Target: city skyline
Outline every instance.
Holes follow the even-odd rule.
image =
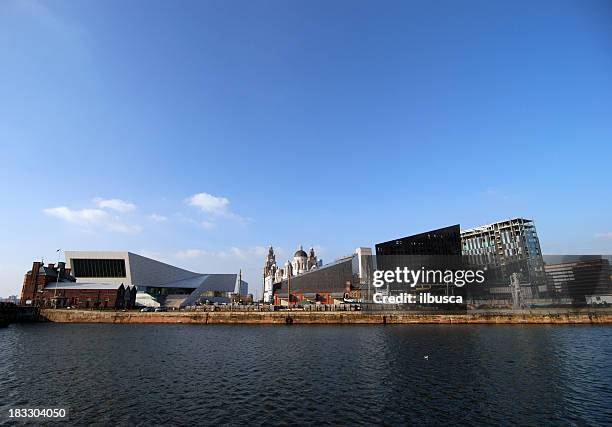
[[[554,2],[495,4],[482,2],[426,4],[391,2],[383,7],[370,2],[246,3],[186,2],[176,9],[143,2],[70,3],[66,2],[8,1],[0,4],[1,79],[0,138],[5,159],[0,174],[4,187],[0,221],[4,229],[0,260],[0,297],[18,294],[25,273],[34,260],[57,263],[57,250],[127,250],[197,272],[242,272],[257,294],[268,245],[273,244],[280,263],[290,259],[297,246],[314,247],[325,263],[352,252],[355,248],[458,223],[465,229],[519,216],[535,220],[543,254],[612,253],[610,169],[612,126],[611,26],[606,2]]]

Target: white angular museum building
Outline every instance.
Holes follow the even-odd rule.
[[[230,302],[234,296],[246,296],[248,292],[248,283],[243,281],[239,273],[221,274],[208,274],[196,273],[130,252],[114,251],[65,251],[66,267],[71,269],[71,274],[76,278],[77,282],[122,284],[136,286],[138,291],[137,302],[142,301],[142,305],[159,305],[177,308],[195,305],[198,302],[208,301],[222,303]]]

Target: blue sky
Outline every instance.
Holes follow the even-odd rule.
[[[181,1],[7,1],[0,1],[0,142],[3,153],[0,266],[0,296],[19,292],[23,275],[36,258],[56,262],[55,249],[131,250],[201,272],[233,272],[242,267],[253,291],[259,289],[264,247],[271,243],[279,248],[281,262],[291,256],[297,245],[315,245],[325,262],[374,243],[456,223],[466,228],[514,216],[534,218],[544,253],[612,253],[612,7],[608,1]]]

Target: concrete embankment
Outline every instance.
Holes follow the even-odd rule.
[[[169,312],[147,313],[132,311],[99,311],[42,309],[41,318],[50,322],[65,323],[106,323],[129,324],[327,324],[612,324],[612,310],[570,311],[532,311],[512,312],[508,311],[492,312],[477,312],[465,314],[428,314],[397,312],[374,313],[333,311],[329,312],[302,312],[298,311],[264,312]]]

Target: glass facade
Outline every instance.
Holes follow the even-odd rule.
[[[402,269],[406,268],[413,271],[456,271],[462,267],[460,226],[458,224],[382,243],[376,244],[376,269],[383,271],[394,271],[398,268]],[[390,284],[383,291],[390,294],[397,294],[403,292],[413,294],[428,294],[442,296],[460,296],[465,299],[466,287],[449,286],[440,280],[425,281],[421,280],[413,286],[398,282]],[[421,309],[421,304],[398,306],[399,309]],[[428,304],[428,308],[443,310],[448,308],[443,305],[439,306]],[[465,304],[453,305],[452,310],[465,310]]]
[[[125,260],[121,259],[77,259],[71,259],[72,272],[74,277],[95,278],[126,278],[126,273]]]
[[[403,255],[461,255],[461,240],[460,225],[455,225],[423,233],[394,240],[382,243],[376,244],[376,256]]]
[[[337,293],[339,294],[348,293],[357,288],[358,278],[353,275],[353,258],[349,257],[302,274],[291,278],[291,282],[290,286],[292,294],[297,293]],[[283,297],[287,296],[288,288],[288,283],[286,279],[281,282],[274,285],[276,295]]]
[[[474,297],[482,299],[505,300],[511,297],[512,290],[510,286],[512,276],[516,275],[520,284],[521,292],[529,298],[542,298],[550,296],[546,284],[543,261],[539,241],[533,221],[522,218],[515,218],[464,231],[461,235],[462,250],[468,264],[486,270],[487,286],[479,288],[479,292],[475,289]]]

